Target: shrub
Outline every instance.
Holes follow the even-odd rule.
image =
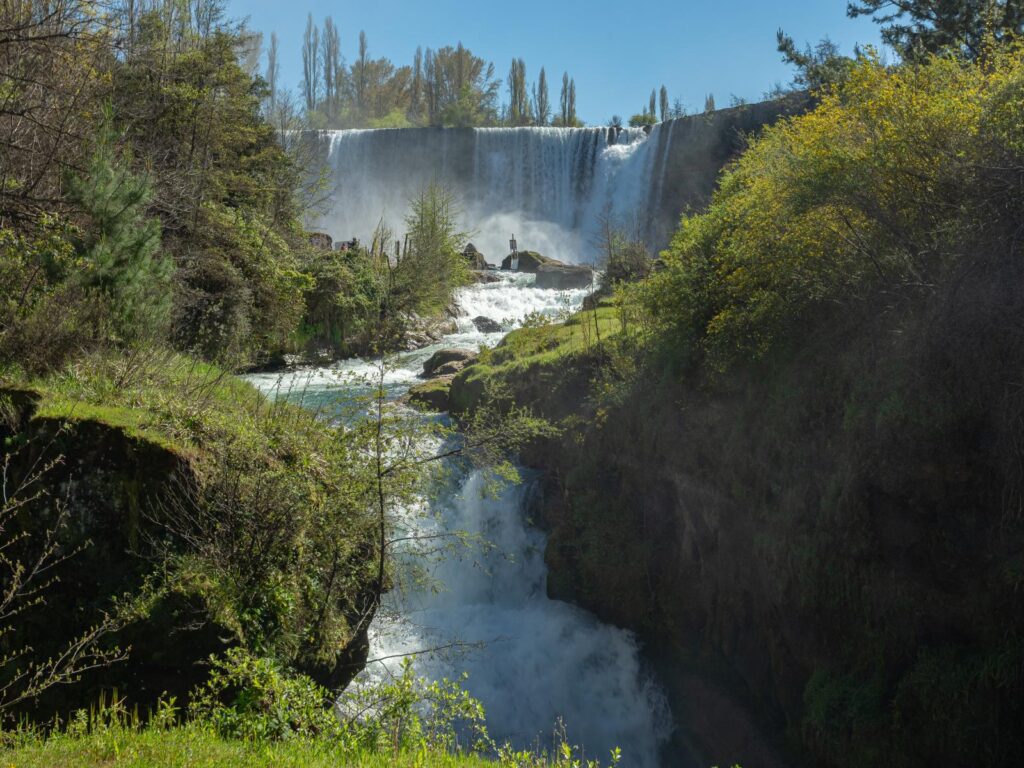
[[[837,307],[866,306],[881,314],[934,289],[974,251],[981,258],[986,248],[975,248],[980,233],[994,231],[1020,214],[1019,196],[1012,192],[1021,175],[1021,130],[1019,96],[1024,70],[1019,52],[1001,54],[984,67],[941,58],[891,71],[873,58],[861,58],[842,85],[826,95],[817,110],[768,129],[725,175],[707,213],[684,219],[665,256],[667,269],[650,282],[645,305],[665,329],[665,343],[686,359],[707,359],[719,371],[739,359],[756,359],[799,332],[812,315],[838,316]]]
[[[330,709],[330,693],[306,677],[288,672],[269,659],[255,657],[238,648],[229,650],[223,657],[211,657],[209,679],[194,692],[190,706],[190,716],[213,728],[221,737],[260,741],[276,741],[294,738],[328,737],[340,735],[340,722]]]

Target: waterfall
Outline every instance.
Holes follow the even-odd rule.
[[[530,522],[530,483],[507,487],[494,497],[483,494],[484,477],[453,464],[444,488],[430,494],[423,515],[413,514],[410,527],[429,542],[458,533],[479,542],[432,564],[432,575],[442,590],[414,581],[386,595],[387,605],[371,625],[371,663],[363,675],[386,677],[396,673],[402,655],[417,652],[415,671],[431,679],[454,678],[467,671],[466,689],[484,704],[492,737],[524,749],[550,747],[552,732],[564,721],[568,741],[584,746],[587,756],[608,763],[609,748],[622,747],[625,766],[651,768],[659,764],[659,751],[671,733],[671,719],[663,692],[644,669],[637,643],[632,633],[603,624],[584,610],[546,597],[547,567],[544,560],[545,535]],[[396,399],[418,380],[424,361],[439,348],[495,345],[505,333],[480,333],[468,319],[481,314],[509,330],[520,325],[524,316],[538,313],[552,316],[579,308],[587,292],[536,289],[533,275],[502,273],[496,283],[472,285],[459,290],[456,301],[465,314],[458,331],[438,344],[397,357],[383,381],[390,396]],[[290,397],[325,414],[367,390],[353,376],[372,376],[377,367],[373,361],[345,360],[327,368],[250,375],[246,378],[269,395]],[[483,644],[466,654],[422,653],[454,643]],[[576,146],[583,154],[602,145],[596,135]],[[573,199],[564,187],[550,186],[550,195]],[[525,171],[518,185],[536,184]],[[597,188],[602,183],[597,172],[591,180]],[[571,161],[589,163],[585,156]]]
[[[639,217],[642,226],[647,226],[662,185],[669,145],[661,139],[664,125],[657,125],[648,136],[643,129],[568,128],[401,129],[325,131],[331,188],[330,206],[312,223],[316,228],[343,240],[355,236],[366,241],[381,218],[395,233],[401,233],[410,198],[427,183],[437,180],[450,186],[459,199],[463,226],[479,249],[495,264],[508,252],[508,240],[514,233],[522,250],[536,250],[567,262],[593,262],[595,241],[602,217],[608,214],[623,222]]]

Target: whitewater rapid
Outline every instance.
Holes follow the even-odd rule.
[[[431,581],[444,586],[440,591],[419,580],[392,592],[371,629],[371,662],[365,675],[396,674],[404,654],[415,654],[416,673],[432,679],[455,679],[467,671],[466,689],[483,703],[491,736],[524,749],[551,747],[553,733],[563,722],[569,741],[583,746],[587,756],[607,762],[611,748],[622,747],[625,766],[656,767],[659,749],[669,736],[670,718],[664,694],[644,668],[635,638],[627,631],[605,625],[581,609],[546,597],[545,536],[528,519],[532,486],[528,475],[522,484],[506,487],[495,497],[484,494],[484,479],[480,472],[453,468],[447,483],[428,499],[429,514],[415,516],[415,527],[421,536],[464,534],[471,543],[431,565]],[[436,345],[397,357],[385,376],[389,396],[396,399],[417,382],[425,358],[440,348],[494,345],[530,312],[556,317],[580,307],[587,290],[563,292],[533,288],[533,275],[501,275],[498,283],[475,285],[458,291],[457,302],[463,312],[457,332]],[[353,375],[371,375],[380,369],[374,360],[349,360],[324,368],[248,376],[250,381],[269,394],[300,397],[305,405],[330,411],[331,404],[353,396]],[[470,320],[479,315],[503,324],[501,333],[478,333]],[[462,647],[462,652],[423,653],[427,648]]]
[[[607,128],[511,128],[323,131],[321,137],[326,143],[331,189],[330,203],[313,224],[336,239],[370,238],[377,222],[383,220],[400,239],[411,198],[431,181],[445,182],[457,195],[463,227],[491,263],[498,263],[508,251],[508,241],[514,234],[521,250],[534,250],[567,262],[594,262],[603,218],[610,217],[621,226],[649,228],[660,205],[674,122],[654,126],[649,135],[642,129],[611,130]]]

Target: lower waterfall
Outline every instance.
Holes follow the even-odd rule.
[[[485,496],[480,472],[453,472],[444,489],[430,500],[431,514],[416,519],[422,535],[464,533],[489,543],[488,547],[468,546],[434,564],[432,574],[445,588],[439,592],[424,586],[394,591],[387,596],[388,608],[372,624],[369,676],[398,672],[401,656],[415,653],[415,672],[432,679],[455,679],[463,672],[470,674],[464,687],[484,704],[491,736],[523,749],[550,747],[553,733],[563,722],[568,742],[582,746],[587,757],[607,764],[611,748],[622,747],[624,765],[651,768],[659,764],[659,749],[669,736],[671,720],[664,694],[645,668],[633,634],[601,623],[584,610],[546,597],[545,535],[529,521],[530,476],[521,484],[504,488],[497,496]],[[433,346],[400,356],[386,378],[390,395],[396,398],[416,382],[424,360],[440,348],[495,344],[504,333],[477,333],[468,317],[483,315],[511,330],[531,311],[553,315],[579,307],[587,291],[560,292],[533,288],[533,276],[502,274],[498,283],[471,286],[460,291],[457,301],[467,316],[459,321],[459,332]],[[302,392],[303,402],[316,408],[346,397],[344,373],[370,371],[373,361],[352,360],[324,369],[297,370],[286,375],[257,374],[248,378],[267,393]],[[458,653],[418,653],[430,648],[478,643]]]

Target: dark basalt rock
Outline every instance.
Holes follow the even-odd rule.
[[[464,348],[443,349],[435,353],[424,363],[422,377],[427,378],[443,375],[440,370],[444,366],[454,362],[459,364],[458,370],[477,358],[477,352],[473,350]]]
[[[537,277],[535,286],[539,288],[564,290],[585,288],[590,287],[593,281],[593,271],[590,267],[579,265],[572,265],[557,263],[541,264],[536,271]]]
[[[482,333],[495,333],[503,330],[501,324],[489,318],[482,316],[474,317],[472,321],[477,330]]]
[[[557,264],[561,262],[533,251],[520,251],[518,254],[518,265],[515,271],[529,273],[535,273],[540,265],[552,263]],[[513,255],[509,254],[502,262],[501,267],[504,270],[512,270]]]

